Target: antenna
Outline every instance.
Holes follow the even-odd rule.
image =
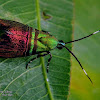
[[[70,51],[66,46],[62,45],[64,47],[73,55],[71,56],[75,56],[74,57],[77,61],[84,72],[92,84],[93,84],[92,80],[91,79],[86,72],[82,66],[80,62],[77,57],[73,54],[74,53]]]
[[[97,31],[89,35],[79,39],[68,42],[64,43],[66,44],[74,42],[79,41],[91,36],[100,32],[100,30]]]

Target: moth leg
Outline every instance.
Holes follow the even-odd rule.
[[[26,69],[27,69],[29,64],[34,60],[40,57],[41,57],[45,56],[49,54],[47,51],[45,54],[40,54],[42,55],[38,54],[37,57],[32,58],[26,65]]]
[[[51,56],[50,57],[48,60],[47,69],[47,74],[49,70],[49,65],[52,58],[52,56],[50,52],[47,53]]]

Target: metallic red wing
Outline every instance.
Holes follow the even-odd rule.
[[[18,57],[25,56],[27,52],[29,43],[30,40],[29,40],[31,36],[32,28],[27,26],[27,25],[22,24],[18,22],[7,20],[0,19],[0,57],[4,57],[7,58],[12,57],[10,58],[14,57]]]

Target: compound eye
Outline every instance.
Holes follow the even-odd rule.
[[[59,42],[64,43],[63,40],[59,40]]]
[[[58,44],[57,47],[58,49],[62,49],[64,47],[60,44]]]

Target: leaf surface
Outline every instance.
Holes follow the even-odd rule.
[[[68,96],[69,91],[70,77],[70,65],[71,67],[70,59],[70,55],[68,51],[64,49],[60,50],[56,49],[52,51],[51,50],[52,55],[52,59],[50,63],[49,73],[46,73],[46,69],[47,63],[49,56],[42,58],[37,59],[33,61],[33,62],[29,64],[30,68],[29,69],[25,69],[26,63],[34,56],[34,57],[37,55],[30,56],[31,57],[11,58],[5,59],[0,57],[0,96],[1,94],[0,99],[3,100],[54,100],[66,100]],[[23,24],[27,24],[32,27],[38,29],[48,31],[53,35],[59,40],[63,40],[63,41],[67,42],[72,40],[72,26],[71,24],[73,15],[73,4],[72,0],[1,0],[0,3],[0,18],[17,21],[23,23]],[[72,44],[68,45],[68,48],[71,49],[71,45]],[[8,91],[9,93],[6,92]]]

